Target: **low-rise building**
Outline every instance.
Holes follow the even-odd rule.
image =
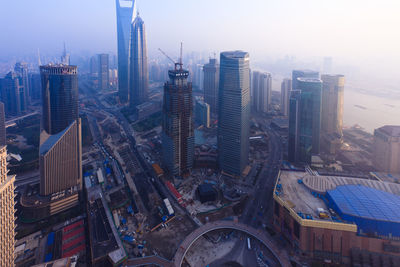
[[[400,258],[400,184],[358,178],[331,176],[313,176],[305,171],[280,171],[274,191],[273,223],[275,230],[282,234],[290,243],[295,251],[306,259],[333,265],[370,266],[397,266]]]

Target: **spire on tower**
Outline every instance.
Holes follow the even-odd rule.
[[[40,54],[40,50],[39,47],[37,51],[38,55],[38,66],[40,67],[42,65],[41,62]]]
[[[133,4],[132,5],[132,22],[134,22],[134,21],[139,14],[138,13],[136,5],[136,0],[132,0]]]

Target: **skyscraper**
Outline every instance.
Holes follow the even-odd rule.
[[[252,101],[252,106],[254,111],[257,112],[268,112],[270,107],[271,99],[272,81],[271,74],[269,73],[264,73],[256,71],[253,72],[252,85],[253,90]]]
[[[218,114],[218,100],[219,78],[219,65],[217,61],[217,59],[210,59],[208,64],[205,64],[203,68],[204,76],[204,81],[203,85],[204,89],[204,101],[208,104],[210,105],[210,109],[211,113],[216,114]]]
[[[249,60],[249,53],[241,51],[233,51],[231,52],[223,52],[220,56],[219,105],[218,135],[219,165],[220,169],[226,173],[237,176],[240,176],[248,163],[249,145],[250,102],[250,83]]]
[[[321,114],[322,84],[321,80],[313,78],[297,78],[298,90],[292,91],[290,102],[289,127],[289,159],[291,162],[306,163],[311,163],[312,155],[320,153],[320,140],[321,118]]]
[[[289,105],[290,93],[292,89],[292,80],[287,78],[284,78],[281,84],[281,103],[280,107],[281,111],[281,114],[285,116],[288,116],[289,112]]]
[[[321,135],[323,139],[323,150],[328,153],[334,154],[339,147],[340,146],[343,134],[342,127],[343,129],[343,116],[344,94],[344,87],[345,79],[343,75],[322,75],[321,78],[323,83],[322,86],[322,108],[321,131]]]
[[[80,190],[82,183],[81,148],[81,124],[78,111],[78,91],[77,66],[55,65],[40,66],[42,85],[42,120],[43,130],[40,136],[40,147],[39,152],[41,181],[40,184],[40,194],[45,196],[71,188],[76,187]]]
[[[194,148],[194,134],[193,113],[192,90],[192,84],[188,81],[189,71],[183,70],[181,64],[180,68],[175,67],[175,70],[168,71],[169,79],[164,86],[163,112],[162,133],[163,164],[171,174],[184,176],[189,173],[193,166]]]
[[[1,101],[0,104],[0,147],[5,146],[6,146],[6,134],[5,117],[5,112],[4,105]]]
[[[56,134],[67,128],[73,121],[78,119],[78,85],[77,68],[76,66],[54,65],[40,66],[42,89],[42,103],[43,107],[42,111],[43,121],[43,129],[50,135]]]
[[[1,220],[0,229],[0,266],[14,266],[14,256],[15,234],[15,218],[14,187],[15,176],[10,176],[6,174],[8,173],[7,166],[7,153],[6,146],[1,146],[0,151],[0,204],[0,216]]]
[[[29,87],[28,68],[28,64],[25,62],[17,62],[15,65],[14,70],[18,77],[20,82],[19,83],[19,91],[20,97],[21,111],[25,111],[27,110],[30,103],[30,97],[29,93],[30,91]]]
[[[1,99],[5,106],[5,112],[7,116],[13,116],[21,114],[21,105],[20,84],[20,80],[15,72],[9,72],[4,78],[0,80],[1,95]]]
[[[206,103],[201,98],[197,98],[195,102],[195,119],[197,124],[205,127],[208,128],[210,127],[210,106]]]
[[[400,126],[387,125],[374,130],[374,160],[375,166],[377,170],[389,173],[396,174],[400,174]]]
[[[109,55],[107,54],[100,54],[99,53],[97,63],[98,61],[98,86],[99,90],[108,90],[109,88]]]
[[[133,21],[131,27],[131,34],[129,56],[129,97],[131,106],[136,106],[141,104],[147,101],[148,93],[149,74],[148,73],[147,45],[145,29],[145,25],[138,13],[136,17]]]
[[[318,79],[319,77],[319,72],[311,70],[293,70],[292,73],[292,90],[298,90],[298,83],[297,78],[314,78]]]
[[[119,96],[121,103],[127,103],[129,99],[128,76],[129,78],[129,52],[130,30],[132,19],[132,15],[136,15],[136,5],[135,0],[131,1],[126,1],[116,0],[117,31],[118,51],[118,84]]]

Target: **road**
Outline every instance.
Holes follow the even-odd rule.
[[[240,219],[243,223],[257,228],[264,224],[268,224],[269,222],[267,218],[272,218],[273,190],[282,160],[282,149],[281,136],[273,130],[267,126],[260,124],[263,129],[269,134],[269,155],[260,173],[256,184],[250,194],[250,198]]]

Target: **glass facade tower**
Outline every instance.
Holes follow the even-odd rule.
[[[148,69],[147,46],[146,35],[145,30],[145,26],[144,22],[138,14],[132,23],[131,28],[131,33],[129,55],[129,97],[131,106],[136,106],[141,104],[147,101],[148,94],[149,78]]]
[[[40,67],[42,86],[42,104],[43,128],[48,134],[52,135],[60,132],[67,128],[73,121],[78,119],[78,83],[77,68],[76,66],[56,65],[48,65]]]
[[[135,0],[126,1],[116,0],[117,31],[118,55],[118,84],[119,98],[121,103],[127,103],[129,99],[128,79],[129,67],[129,47],[130,29],[132,20],[132,16],[136,14],[136,5]]]
[[[220,169],[224,172],[236,176],[240,176],[248,163],[249,143],[250,104],[250,83],[249,60],[249,53],[241,51],[234,51],[232,52],[223,52],[220,56],[220,73],[219,96],[218,144],[219,156],[218,160]]]
[[[290,102],[289,127],[289,160],[293,162],[306,163],[311,163],[311,158],[313,154],[318,154],[320,150],[321,112],[322,90],[322,84],[321,80],[313,78],[297,78],[297,82],[299,90],[292,91]]]

